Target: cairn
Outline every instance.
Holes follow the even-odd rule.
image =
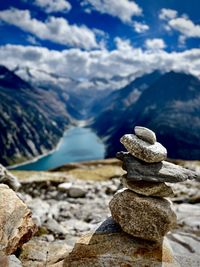
[[[125,188],[114,195],[109,205],[113,219],[120,225],[123,231],[135,237],[161,243],[165,234],[176,226],[176,215],[173,209],[171,201],[166,198],[173,196],[173,189],[165,182],[172,183],[182,182],[187,179],[196,179],[196,173],[174,164],[165,161],[167,154],[166,148],[156,141],[156,134],[148,128],[136,126],[134,130],[136,134],[126,134],[119,140],[129,152],[121,152],[117,153],[117,158],[123,161],[122,167],[127,173],[122,178],[122,183]]]

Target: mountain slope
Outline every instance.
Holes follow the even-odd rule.
[[[200,159],[200,145],[199,141],[200,131],[200,81],[196,78],[190,75],[171,72],[156,78],[153,83],[146,88],[137,101],[133,101],[127,108],[124,104],[119,110],[115,104],[110,113],[106,112],[101,114],[93,126],[96,131],[103,137],[104,137],[107,145],[107,156],[113,156],[115,153],[123,148],[118,139],[124,134],[132,131],[135,125],[140,125],[145,126],[153,130],[157,133],[158,140],[164,144],[168,150],[168,156],[173,158],[192,159]],[[121,103],[125,103],[127,96],[125,92],[128,88],[124,88],[119,94],[125,96],[121,99]],[[114,122],[108,121],[108,116]],[[99,125],[104,124],[103,130]],[[135,89],[133,86],[133,93]]]
[[[94,130],[96,130],[99,135],[106,138],[110,137],[116,133],[120,128],[118,130],[118,127],[122,121],[127,119],[124,115],[128,109],[128,108],[133,106],[138,100],[141,96],[144,91],[161,76],[161,73],[157,71],[146,75],[140,78],[138,78],[120,90],[113,91],[102,103],[103,107],[100,108],[101,111],[99,115],[95,117],[95,119],[91,125]],[[109,140],[108,143],[108,155],[114,156],[114,152],[110,154],[109,149]]]
[[[26,159],[30,159],[38,155],[46,152],[54,147],[62,135],[64,130],[69,122],[69,117],[66,111],[66,104],[60,98],[57,93],[52,90],[47,90],[40,88],[35,88],[6,68],[0,65],[0,147],[0,162],[5,165],[17,163]]]

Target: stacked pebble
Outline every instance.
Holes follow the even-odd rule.
[[[173,189],[164,182],[172,183],[181,182],[187,179],[196,179],[196,173],[171,163],[165,161],[167,154],[167,150],[161,144],[157,142],[155,133],[148,128],[136,126],[134,130],[136,134],[125,134],[120,140],[128,152],[118,152],[116,157],[123,161],[123,169],[128,172],[122,178],[122,182],[125,188],[114,195],[114,196],[109,205],[113,219],[120,225],[123,231],[128,233],[135,237],[158,242],[161,242],[166,233],[176,226],[176,215],[172,208],[172,204],[166,197],[173,196]]]

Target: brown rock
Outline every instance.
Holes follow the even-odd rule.
[[[5,267],[9,267],[9,260],[8,256],[7,256],[2,252],[0,250],[0,266]]]
[[[101,225],[99,230],[98,228],[95,233],[91,233],[84,236],[76,243],[74,248],[70,254],[65,259],[63,267],[98,267],[102,266],[111,267],[147,267],[159,267],[163,266],[174,267],[178,266],[175,261],[171,250],[166,240],[162,241],[161,243],[157,243],[143,240],[135,238],[123,232],[116,224],[113,220],[110,218]]]
[[[136,193],[139,194],[146,196],[165,197],[171,197],[174,195],[173,192],[172,188],[166,185],[165,183],[141,181],[133,181],[127,180],[124,176],[122,179],[123,186]]]
[[[10,189],[7,185],[0,184],[0,251],[1,251],[8,255],[15,251],[17,248],[22,246],[25,242],[29,240],[36,231],[36,227],[32,220],[31,211],[27,207],[17,196],[14,191]]]
[[[123,191],[115,194],[109,205],[113,219],[119,224],[124,231],[136,237],[142,238],[148,240],[157,241],[161,240],[166,233],[171,229],[175,227],[176,223],[176,214],[172,211],[171,207],[171,203],[166,199],[162,199],[154,197],[148,197],[139,195],[127,189]]]
[[[20,255],[20,260],[22,261],[23,267],[42,267],[46,266],[51,267],[61,267],[63,266],[63,262],[66,257],[72,249],[72,247],[69,247],[66,243],[66,241],[58,241],[50,242],[39,240],[35,238],[34,238],[27,243],[23,245],[21,254]]]

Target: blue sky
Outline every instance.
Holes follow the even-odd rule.
[[[136,77],[144,73],[150,72],[156,69],[160,69],[164,71],[173,70],[190,73],[200,78],[200,20],[198,0],[142,0],[138,1],[126,0],[23,0],[14,1],[8,0],[0,2],[0,63],[12,68],[19,66],[42,69],[75,78],[89,79],[95,76],[111,79],[115,75],[126,77],[132,74]]]

